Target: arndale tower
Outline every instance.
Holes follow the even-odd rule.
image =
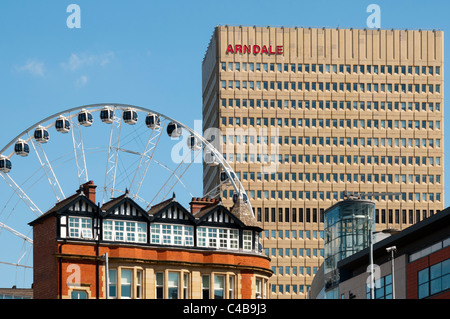
[[[443,31],[391,30],[218,26],[214,31],[202,65],[203,129],[218,128],[222,134],[217,136],[223,155],[232,166],[247,192],[259,225],[264,229],[262,241],[265,254],[270,257],[274,275],[271,279],[271,298],[304,298],[315,273],[322,263],[324,242],[323,233],[324,210],[343,198],[344,191],[361,193],[376,203],[376,228],[392,227],[403,229],[443,209],[444,202],[443,97]],[[220,184],[220,173],[217,166],[204,166],[204,191],[212,190]],[[219,192],[225,205],[232,207],[232,190],[223,186]]]

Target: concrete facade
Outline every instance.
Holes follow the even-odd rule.
[[[215,142],[238,176],[249,196],[258,223],[264,230],[263,245],[276,275],[271,278],[272,298],[305,298],[314,274],[323,262],[323,211],[342,199],[343,191],[362,193],[389,192],[401,194],[397,196],[367,196],[376,202],[376,229],[393,228],[404,229],[443,209],[444,198],[443,137],[443,32],[418,30],[373,30],[309,28],[219,26],[214,29],[202,66],[203,129],[219,128]],[[220,184],[218,168],[204,165],[204,192],[214,189]],[[231,189],[222,188],[221,195],[225,206],[232,207]]]

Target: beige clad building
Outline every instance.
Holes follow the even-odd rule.
[[[219,128],[222,135],[215,140],[247,192],[259,224],[264,229],[262,241],[264,253],[271,258],[271,265],[274,275],[270,280],[272,298],[305,298],[314,275],[322,263],[324,245],[323,232],[324,210],[344,198],[344,191],[357,192],[376,202],[376,228],[381,229],[388,227],[403,229],[443,209],[444,205],[443,67],[443,31],[375,30],[263,27],[217,26],[214,31],[202,65],[203,129]],[[204,191],[213,190],[221,181],[217,166],[204,166]],[[220,188],[220,196],[228,208],[232,206],[232,188]],[[385,192],[397,194],[375,196],[368,194]]]

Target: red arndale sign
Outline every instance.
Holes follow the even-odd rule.
[[[275,46],[275,50],[272,50],[272,46],[271,45],[267,46],[265,45],[261,46],[257,45],[235,45],[229,44],[226,53],[231,53],[235,54],[239,53],[244,54],[267,54],[269,55],[274,54],[279,55],[283,54],[283,46]]]

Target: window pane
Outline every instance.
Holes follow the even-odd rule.
[[[136,279],[136,298],[140,299],[141,297],[142,299],[142,271],[138,270],[137,272]]]
[[[132,274],[132,270],[127,270],[123,269],[121,272],[121,297],[126,298],[131,298],[131,292]]]
[[[228,298],[232,299],[236,298],[234,296],[234,292],[235,278],[234,276],[230,276],[229,279],[229,294]],[[450,274],[448,277],[450,278]]]
[[[223,276],[215,275],[214,278],[214,299],[223,299],[224,297],[224,285],[225,277]]]
[[[113,269],[114,270],[109,270],[109,297],[112,298],[116,298],[117,296],[117,270]]]
[[[442,290],[441,282],[441,278],[436,278],[438,279],[431,280],[430,283],[430,293],[431,295],[439,292]]]
[[[421,284],[427,282],[428,282],[429,278],[428,272],[428,268],[425,269],[418,272],[418,283]]]
[[[168,279],[168,298],[171,299],[178,299],[178,295],[179,279],[179,273],[173,272],[169,272]]]
[[[450,288],[450,274],[448,274],[442,277],[442,290],[446,290]]]
[[[448,259],[443,261],[442,264],[442,275],[450,274],[450,258]]]
[[[428,288],[428,283],[424,283],[426,284],[419,285],[418,290],[418,297],[419,299],[427,297],[429,295]]]
[[[208,275],[203,275],[202,278],[202,295],[203,299],[209,299],[210,297],[209,293],[210,285],[210,276]]]
[[[442,275],[449,274],[450,274],[450,259],[448,259],[442,262]]]
[[[164,297],[164,274],[162,273],[156,273],[156,298],[159,299],[163,299]]]
[[[72,291],[71,295],[71,299],[87,299],[87,293],[84,291]]]
[[[434,279],[440,277],[441,275],[441,263],[439,263],[430,267],[430,279]]]
[[[385,288],[385,294],[387,295],[392,293],[392,284],[388,284],[390,285],[386,285]]]

